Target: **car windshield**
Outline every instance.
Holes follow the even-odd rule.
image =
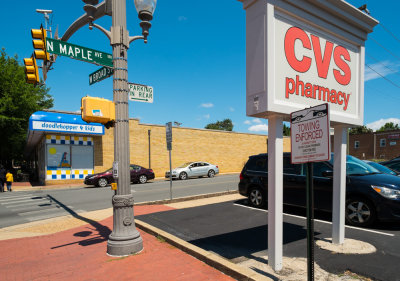
[[[188,165],[192,163],[193,162],[188,162],[178,167],[179,168],[184,168],[188,166]]]
[[[372,166],[378,170],[382,172],[387,174],[396,175],[396,173],[392,170],[387,167],[375,162],[368,162],[367,164],[371,165]]]
[[[346,174],[349,175],[365,175],[372,174],[381,173],[380,171],[370,165],[355,157],[350,155],[347,155],[346,160]],[[333,153],[331,156],[331,160],[329,161],[333,166],[334,158]]]

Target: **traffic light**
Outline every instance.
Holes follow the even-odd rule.
[[[81,114],[82,120],[88,122],[92,122],[105,124],[108,129],[115,120],[115,104],[111,101],[106,99],[95,97],[91,97],[87,96],[82,98],[81,103]]]
[[[35,85],[40,82],[38,68],[35,57],[34,58],[33,54],[31,58],[24,58],[26,82]]]
[[[33,43],[33,47],[38,50],[34,50],[34,55],[36,59],[40,59],[44,61],[45,66],[46,62],[50,60],[50,56],[46,48],[46,40],[47,34],[45,29],[41,25],[40,29],[31,29],[32,38],[37,39],[32,41]]]

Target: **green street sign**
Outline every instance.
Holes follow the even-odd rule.
[[[153,87],[139,84],[129,83],[129,100],[142,102],[153,103]]]
[[[63,41],[50,38],[46,37],[46,46],[47,52],[58,55],[62,56],[66,56],[71,58],[91,63],[98,65],[108,66],[109,67],[113,67],[112,54],[107,53],[88,48],[73,44],[68,43]]]
[[[113,69],[108,67],[103,67],[94,72],[89,75],[89,85],[91,85],[95,83],[103,80],[113,75]]]

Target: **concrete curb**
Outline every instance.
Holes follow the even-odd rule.
[[[213,267],[227,275],[238,280],[249,280],[254,281],[273,280],[252,270],[242,267],[231,262],[213,253],[204,250],[185,241],[166,232],[135,218],[136,227],[150,234],[163,239],[168,243],[183,251],[205,263]]]

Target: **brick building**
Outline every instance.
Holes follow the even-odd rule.
[[[86,175],[105,171],[111,167],[114,160],[114,128],[106,129],[101,124],[85,123],[77,113],[56,111],[44,111],[35,113],[31,116],[27,142],[27,153],[36,162],[38,180],[43,184],[54,184],[78,182],[82,182]],[[213,130],[173,127],[172,158],[172,166],[175,167],[189,161],[204,161],[218,165],[221,173],[234,172],[240,172],[249,156],[267,152],[267,135],[261,135]],[[166,130],[164,125],[141,124],[138,119],[129,119],[130,145],[130,162],[145,167],[150,167],[154,170],[156,177],[162,177],[169,168],[169,154],[166,147]],[[284,137],[284,151],[290,151],[290,137]]]
[[[349,154],[362,159],[385,159],[389,160],[400,155],[400,130],[392,130],[394,131],[389,131],[369,133],[352,135],[349,135]]]

